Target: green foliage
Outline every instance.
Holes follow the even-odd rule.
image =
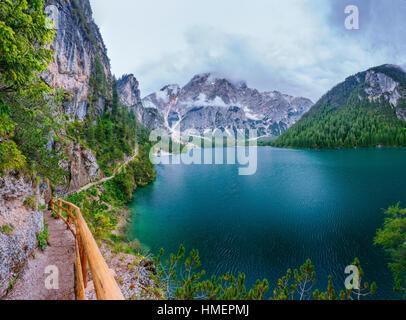
[[[0,232],[6,235],[10,236],[12,233],[14,229],[14,227],[12,225],[8,224],[1,226]]]
[[[138,151],[138,156],[131,162],[112,180],[105,183],[105,190],[100,199],[118,206],[122,206],[129,202],[132,198],[134,190],[139,186],[146,185],[154,180],[156,175],[153,166],[149,160],[149,150],[144,146],[139,144]]]
[[[399,292],[403,292],[405,300],[406,298],[406,209],[401,209],[399,204],[396,205],[389,208],[385,213],[386,216],[383,228],[378,230],[374,240],[376,245],[382,246],[386,254],[390,257],[391,261],[389,265],[392,271],[396,285],[394,289]]]
[[[101,60],[101,58],[97,55],[94,60],[93,65],[93,73],[91,78],[90,79],[90,85],[93,89],[93,95],[91,98],[91,102],[96,102],[97,96],[107,97],[107,93],[108,83],[106,75]],[[117,102],[118,104],[118,99]]]
[[[347,297],[350,299],[360,300],[362,298],[360,297],[365,297],[369,295],[373,295],[376,291],[376,284],[374,281],[370,286],[368,282],[362,282],[362,280],[364,276],[364,272],[360,264],[359,258],[355,258],[354,263],[353,261],[352,265],[357,267],[359,272],[359,277],[358,281],[359,283],[359,287],[358,289],[354,289],[346,290]],[[342,296],[344,296],[344,293],[341,293]]]
[[[319,300],[330,301],[338,300],[339,298],[336,294],[336,289],[335,289],[333,284],[332,277],[330,276],[328,277],[328,281],[327,290],[324,292],[320,293],[318,289],[313,293],[313,296],[315,300]],[[342,291],[340,296],[343,301],[345,299],[345,295],[342,295]]]
[[[19,279],[19,277],[17,276],[15,277],[14,278],[9,280],[9,285],[7,289],[7,294],[11,292],[15,286],[17,282]]]
[[[45,148],[46,143],[56,128],[52,105],[57,105],[57,95],[43,81],[40,77],[41,72],[45,71],[52,60],[53,52],[50,48],[55,34],[54,30],[49,28],[47,15],[43,10],[44,4],[42,0],[23,0],[19,1],[5,0],[0,3],[0,121],[0,173],[4,174],[12,169],[20,171],[26,169],[39,173],[53,180],[61,178],[65,174],[59,168],[59,159]]]
[[[381,146],[406,146],[406,122],[397,118],[394,110],[390,105],[388,101],[370,102],[366,99],[360,101],[356,98],[349,101],[345,106],[337,108],[333,107],[326,107],[317,112],[304,117],[290,129],[278,138],[272,145],[278,147],[307,148],[344,148]]]
[[[93,32],[92,31],[91,25],[87,22],[88,20],[85,13],[83,5],[81,4],[79,0],[71,0],[73,6],[73,10],[72,10],[74,18],[77,20],[84,31],[87,38],[94,48],[97,48],[97,42],[95,37],[95,33]],[[95,29],[98,26],[94,25]]]
[[[397,118],[396,111],[385,96],[376,101],[370,101],[365,92],[366,85],[364,84],[367,71],[348,78],[324,95],[300,121],[282,135],[274,142],[267,143],[277,147],[308,148],[344,148],[386,146],[406,146],[406,122]],[[390,77],[399,83],[401,92],[406,91],[406,74],[401,70],[393,66],[385,65],[370,70],[383,73]],[[400,98],[398,108],[406,108],[405,100]]]
[[[333,284],[332,278],[330,275],[329,278],[327,287],[327,291],[320,293],[318,289],[312,294],[316,300],[360,300],[365,297],[371,295],[375,294],[376,290],[376,283],[374,282],[370,285],[366,282],[362,283],[362,279],[364,276],[364,272],[361,266],[358,258],[355,258],[353,263],[350,265],[357,267],[359,274],[358,281],[359,289],[348,289],[339,291],[341,292],[337,296],[336,290]]]
[[[21,170],[20,169],[24,168],[26,158],[24,156],[18,148],[14,141],[8,140],[9,141],[0,142],[0,174],[8,171],[11,169]]]
[[[68,124],[67,128],[67,132],[70,136],[74,137],[82,142],[95,152],[100,166],[103,172],[108,176],[112,175],[116,163],[121,162],[125,155],[130,156],[135,152],[136,140],[139,129],[137,123],[134,112],[130,112],[118,103],[118,97],[115,89],[112,107],[112,112],[105,112],[102,117],[95,117],[97,119],[87,118],[83,124],[77,120]],[[147,142],[144,141],[137,141],[141,145]]]
[[[118,209],[111,205],[107,204],[102,201],[98,201],[91,197],[85,192],[78,194],[73,194],[69,196],[67,200],[72,203],[73,203],[81,208],[81,212],[95,238],[100,239],[106,236],[110,231],[114,230],[116,223],[117,223]]]
[[[269,281],[265,279],[261,281],[259,279],[248,291],[245,284],[246,279],[245,275],[240,273],[237,277],[229,273],[220,277],[213,276],[207,280],[205,271],[200,269],[202,268],[198,250],[192,250],[187,257],[185,254],[185,247],[181,245],[177,254],[171,254],[168,260],[162,261],[164,253],[162,248],[160,253],[154,260],[154,262],[157,273],[153,278],[165,294],[165,298],[171,300],[262,300],[267,299],[267,294],[269,290]],[[336,295],[336,291],[333,285],[332,278],[330,275],[326,292],[320,293],[318,289],[312,292],[316,282],[316,276],[315,267],[309,259],[300,268],[293,271],[289,269],[284,277],[279,279],[276,287],[273,292],[272,300],[307,300],[311,299],[324,300],[352,299],[350,290],[347,294],[342,290],[339,297]],[[357,298],[364,297],[375,292],[376,285],[372,284],[370,288],[368,284],[364,284],[363,290],[369,288],[369,292],[355,292]],[[359,267],[363,276],[363,272],[359,264],[357,258],[354,263]]]
[[[33,196],[28,196],[24,201],[24,206],[28,207],[34,210],[37,210],[38,206],[37,204],[36,197],[32,195]]]
[[[28,167],[33,171],[47,178],[54,183],[61,183],[67,172],[60,168],[59,163],[62,159],[62,155],[58,154],[55,150],[48,150],[46,146],[50,137],[54,136],[54,132],[59,130],[59,124],[52,114],[49,106],[56,100],[52,99],[34,99],[31,97],[25,98],[21,95],[18,99],[20,103],[14,110],[12,118],[18,125],[15,130],[15,134],[13,138],[26,159]],[[29,107],[35,103],[35,106]]]
[[[44,229],[41,233],[37,233],[38,247],[39,249],[44,250],[46,249],[49,243],[50,236],[48,228],[48,224],[47,224],[44,219]]]
[[[54,35],[54,30],[48,28],[47,25],[48,18],[43,10],[44,4],[42,0],[22,0],[18,1],[8,0],[2,0],[0,4],[0,75],[0,93],[16,91],[30,87],[33,82],[42,83],[39,77],[40,72],[45,71],[52,59],[53,53],[49,48],[52,43]]]
[[[115,178],[105,183],[97,189],[93,188],[78,194],[73,194],[68,197],[68,201],[75,204],[81,208],[81,211],[96,239],[106,238],[109,233],[116,228],[120,212],[131,199],[136,188],[151,182],[155,179],[155,173],[153,165],[149,162],[149,153],[144,145],[139,145],[138,154],[134,161],[130,162]]]
[[[292,300],[296,299],[300,300],[304,300],[309,298],[311,294],[311,291],[316,282],[316,277],[315,268],[310,259],[308,259],[305,264],[301,266],[299,270],[295,269],[293,272],[289,269],[285,276],[278,280],[277,288],[274,289],[273,296],[275,300]]]

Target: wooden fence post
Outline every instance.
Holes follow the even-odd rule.
[[[62,216],[62,202],[60,199],[58,202],[58,214],[61,218]]]
[[[79,252],[81,263],[82,271],[81,269],[84,286],[86,288],[87,288],[88,282],[88,263],[86,253],[83,245],[83,241],[80,235],[80,232],[77,232],[77,237],[79,248]]]
[[[84,283],[83,280],[82,268],[80,258],[78,241],[76,239],[75,244],[76,249],[75,256],[75,265],[76,285],[76,299],[79,300],[86,300],[85,289]]]
[[[72,218],[72,213],[73,209],[71,205],[69,205],[68,208],[68,213],[67,222],[69,226],[67,228],[69,229],[70,224],[71,226]]]

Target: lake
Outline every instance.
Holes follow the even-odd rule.
[[[157,181],[147,187],[137,190],[130,206],[133,212],[133,220],[130,230],[130,236],[137,239],[154,254],[158,254],[161,247],[165,248],[166,253],[177,252],[180,244],[184,244],[188,252],[194,248],[199,250],[203,268],[209,275],[244,272],[247,276],[247,284],[252,285],[256,279],[269,278],[271,293],[276,285],[277,279],[285,275],[288,268],[299,268],[309,257],[316,267],[317,277],[316,287],[326,291],[328,275],[332,275],[337,291],[344,289],[345,269],[358,256],[365,273],[365,280],[371,282],[376,281],[378,290],[372,299],[397,299],[402,297],[393,291],[393,279],[382,249],[372,245],[376,230],[382,226],[385,209],[400,201],[406,207],[406,148],[394,148],[337,150],[296,150],[268,148],[258,148],[258,170],[254,176],[238,176],[239,165],[157,165]]]

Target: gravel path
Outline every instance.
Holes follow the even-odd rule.
[[[15,286],[6,297],[6,300],[75,300],[74,287],[74,270],[75,248],[75,243],[73,235],[67,229],[65,224],[61,220],[53,218],[49,212],[45,212],[44,217],[49,226],[50,238],[50,245],[43,251],[37,250],[35,256],[29,259]],[[59,289],[46,289],[45,282],[51,273],[45,274],[45,269],[50,266],[57,266],[59,273],[58,281]]]

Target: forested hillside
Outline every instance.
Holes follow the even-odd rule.
[[[406,101],[405,97],[406,87],[406,74],[399,68],[395,66],[384,65],[350,77],[335,87],[319,100],[313,108],[296,124],[272,144],[277,147],[310,148],[343,148],[385,146],[406,146],[406,123],[405,119]]]

